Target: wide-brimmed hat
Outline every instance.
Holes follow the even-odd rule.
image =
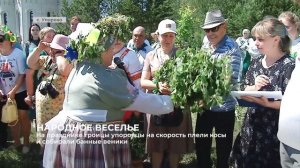
[[[69,39],[68,37],[61,34],[56,34],[58,35],[55,35],[51,43],[50,44],[50,48],[56,49],[59,50],[66,50],[67,47],[69,43]]]
[[[166,20],[163,20],[159,23],[158,28],[158,33],[161,35],[165,33],[172,32],[172,33],[176,33],[176,23],[172,20],[168,19],[164,19]]]
[[[223,23],[226,22],[227,19],[224,18],[220,10],[212,10],[214,11],[210,11],[206,13],[206,16],[204,24],[202,27],[204,29],[208,29],[218,26]]]

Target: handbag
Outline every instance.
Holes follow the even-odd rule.
[[[168,127],[177,127],[182,123],[183,119],[183,110],[179,107],[174,107],[174,111],[168,114],[160,115],[151,115],[152,120],[153,120],[155,125],[157,126]]]
[[[1,121],[4,123],[11,123],[15,121],[16,121],[15,125],[17,123],[18,119],[18,111],[16,101],[11,99],[12,98],[8,98],[6,103],[2,108],[2,114]],[[12,126],[14,125],[10,125],[8,126]]]

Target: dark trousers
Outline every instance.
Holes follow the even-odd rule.
[[[1,122],[2,112],[2,108],[5,102],[3,103],[4,102],[0,102],[0,149],[6,148],[7,144],[7,135],[8,137],[7,130],[7,123],[3,123]]]
[[[219,168],[228,168],[228,159],[232,148],[233,138],[233,134],[235,119],[235,114],[234,109],[233,111],[223,112],[218,112],[206,111],[202,113],[202,115],[198,114],[197,117],[195,133],[199,136],[195,138],[196,146],[196,152],[198,164],[198,168],[212,168],[211,156],[211,152],[212,138],[215,137],[216,143],[217,164],[216,167]],[[213,135],[212,132],[213,128],[215,128],[215,132]]]

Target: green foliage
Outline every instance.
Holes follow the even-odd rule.
[[[229,36],[234,37],[241,36],[241,31],[246,28],[251,30],[254,25],[259,21],[263,19],[266,15],[271,16],[278,17],[281,12],[286,11],[291,11],[295,13],[300,17],[300,10],[299,6],[294,3],[293,1],[289,0],[263,0],[265,1],[257,0],[201,0],[201,3],[199,3],[199,0],[180,0],[179,5],[187,4],[189,6],[194,10],[193,15],[194,17],[198,17],[200,21],[200,27],[204,23],[206,12],[213,9],[219,9],[223,12],[224,17],[228,19],[228,32]],[[202,37],[204,34],[203,30],[198,30],[201,34]]]
[[[135,131],[131,132],[132,135],[129,140],[129,143],[131,151],[131,156],[133,160],[136,160],[145,158],[145,139],[137,136],[139,135],[137,134],[143,134],[143,132],[141,131],[136,131],[134,132]]]
[[[266,16],[272,16],[277,18],[280,14],[281,12],[286,11],[292,11],[299,14],[299,8],[295,8],[295,4],[294,4],[289,0],[267,0],[263,1],[255,0],[249,0],[247,1],[242,1],[237,3],[231,11],[227,10],[225,11],[228,18],[229,25],[228,29],[229,35],[230,33],[232,37],[236,37],[241,36],[241,33],[242,29],[247,28],[251,30],[254,25],[259,21],[263,19]]]
[[[96,22],[101,18],[100,15],[100,9],[99,7],[101,3],[103,0],[77,0],[72,0],[71,2],[68,0],[62,0],[61,4],[62,2],[61,16],[63,16],[67,18],[67,23],[65,24],[57,24],[57,30],[66,34],[70,34],[71,32],[69,23],[72,16],[78,16],[81,18],[81,22],[86,23]]]
[[[179,9],[178,14],[179,12],[179,17],[177,20],[177,30],[176,43],[178,44],[179,48],[187,47],[191,47],[195,48],[196,47],[200,47],[200,43],[201,39],[199,36],[199,33],[196,31],[200,24],[199,23],[199,19],[193,15],[193,14],[195,10],[188,6],[183,6]]]
[[[103,18],[98,22],[95,25],[96,28],[99,29],[102,34],[100,34],[100,37],[105,35],[106,34],[111,34],[115,37],[122,41],[126,41],[129,40],[131,31],[130,31],[129,27],[133,20],[131,17],[126,17],[128,16],[122,15],[117,13]]]
[[[212,59],[209,54],[201,50],[189,48],[177,52],[177,58],[172,60],[168,60],[162,67],[159,71],[156,72],[155,77],[156,80],[168,83],[173,92],[171,96],[173,101],[176,105],[185,106],[189,106],[192,112],[202,112],[203,108],[211,107],[222,103],[225,96],[229,95],[231,88],[230,79],[231,75],[230,58],[226,57],[222,59]]]
[[[71,47],[75,49],[78,53],[78,61],[84,61],[86,60],[100,64],[102,63],[101,57],[101,53],[105,51],[105,50],[102,43],[102,45],[95,44],[91,45],[86,41],[86,37],[80,36],[77,41],[72,40],[71,43]]]
[[[144,121],[143,115],[138,116],[134,114],[133,114],[124,122],[127,124],[133,127],[134,127],[135,124],[139,124],[139,128],[141,128],[137,131],[129,131],[128,133],[132,134],[131,135],[129,139],[129,143],[130,147],[132,160],[139,160],[145,158],[145,136],[141,137],[140,135],[144,135],[143,132],[143,128],[144,124],[143,119]]]
[[[134,18],[134,21],[130,28],[132,29],[137,26],[142,26],[146,28],[146,31],[150,32],[154,32],[157,28],[159,22],[164,19],[168,18],[172,19],[176,8],[173,8],[172,5],[174,2],[171,0],[147,0],[149,1],[141,0],[120,0],[115,11],[119,13]]]
[[[8,151],[1,151],[0,154],[0,163],[2,163],[1,166],[7,167],[11,166],[16,167],[21,167],[20,160],[21,162],[22,158],[21,154],[20,154],[15,151],[11,150],[6,150]]]
[[[12,43],[16,42],[17,39],[15,34],[9,29],[7,25],[0,25],[0,30],[4,35],[5,39],[11,42]]]
[[[82,22],[88,23],[93,22],[97,22],[100,18],[100,9],[99,7],[102,0],[90,0],[86,1],[78,0],[71,0],[73,1],[69,3],[69,1],[67,0],[62,0],[63,7],[61,11],[61,13],[62,15],[67,17],[70,18],[75,15],[79,16],[81,18]]]
[[[162,20],[167,18],[175,20],[179,24],[178,20],[188,19],[189,18],[184,16],[186,15],[190,15],[190,22],[184,22],[192,24],[195,27],[193,36],[198,39],[202,39],[204,33],[200,28],[204,21],[206,12],[213,9],[221,9],[222,12],[227,19],[229,24],[228,29],[228,34],[232,37],[237,37],[241,35],[242,29],[246,28],[251,29],[258,21],[262,20],[264,16],[269,15],[277,17],[282,11],[291,11],[299,15],[300,15],[300,10],[299,6],[295,4],[299,0],[267,0],[263,1],[259,0],[182,0],[103,0],[91,0],[87,1],[77,0],[72,0],[72,4],[67,0],[62,0],[62,6],[61,15],[67,17],[68,21],[66,24],[58,24],[58,31],[62,32],[70,35],[69,20],[72,16],[77,15],[86,23],[91,22],[96,22],[102,17],[116,13],[120,13],[127,16],[134,18],[133,22],[130,26],[131,31],[135,27],[140,25],[145,27],[147,32],[154,32],[157,28],[158,23]],[[184,8],[187,6],[192,13]],[[186,14],[182,15],[183,10]],[[195,43],[188,42],[190,45]],[[189,28],[187,24],[185,28]]]
[[[22,154],[21,151],[22,151],[22,147],[20,145],[17,149],[11,150],[7,149],[2,151],[0,151],[0,162],[1,168],[28,168],[26,167],[35,168],[39,168],[42,160],[42,156],[39,154],[40,148],[41,147],[37,144],[30,144],[30,152],[26,154]]]
[[[110,40],[112,40],[112,37],[115,38],[119,39],[123,41],[127,40],[130,31],[129,29],[129,25],[131,21],[131,18],[118,14],[113,14],[115,15],[105,17],[103,18],[98,22],[94,24],[94,27],[98,30],[96,31],[92,31],[89,36],[85,37],[79,37],[78,41],[71,41],[71,45],[78,53],[78,59],[79,61],[88,60],[97,63],[101,63],[102,61],[100,55],[108,48],[105,48],[106,43]],[[94,36],[97,42],[93,43],[88,42],[90,36]]]

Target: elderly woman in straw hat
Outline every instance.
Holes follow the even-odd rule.
[[[43,160],[43,167],[62,167],[103,168],[107,167],[122,168],[131,168],[131,162],[129,145],[125,134],[128,127],[122,123],[123,111],[129,110],[157,114],[159,108],[161,114],[173,111],[173,105],[169,96],[159,95],[148,95],[133,87],[128,81],[125,72],[119,68],[114,69],[108,68],[112,61],[115,37],[122,38],[120,28],[126,28],[127,21],[125,16],[116,15],[104,18],[96,24],[96,28],[91,31],[88,36],[78,40],[75,45],[78,51],[78,60],[72,70],[66,83],[65,92],[65,100],[63,106],[63,110],[55,117],[46,124],[48,132]],[[149,101],[154,102],[149,105]]]
[[[43,150],[44,142],[46,134],[45,127],[45,123],[58,114],[58,113],[62,108],[64,97],[64,88],[68,75],[67,69],[70,69],[69,64],[64,57],[67,45],[69,44],[69,39],[65,36],[57,33],[54,37],[51,43],[41,41],[37,49],[35,50],[42,50],[46,48],[48,49],[49,55],[41,56],[38,54],[30,54],[27,60],[29,68],[36,70],[39,70],[38,79],[40,83],[37,87],[35,94],[36,109],[37,133],[37,141],[42,147],[41,153]]]

